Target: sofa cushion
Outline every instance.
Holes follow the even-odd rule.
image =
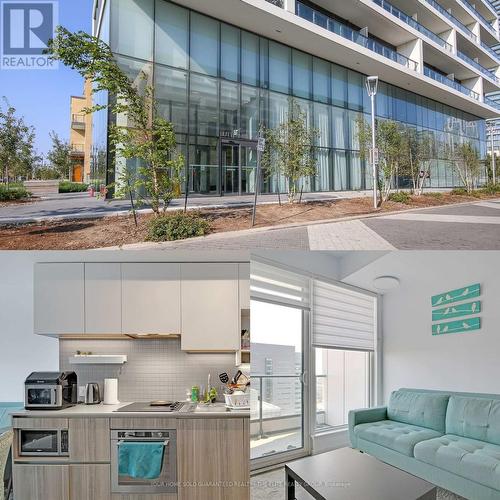
[[[441,437],[417,443],[414,449],[414,455],[416,459],[465,478],[495,489],[500,490],[500,446],[460,436],[447,434]]]
[[[449,395],[413,392],[401,390],[392,392],[387,409],[388,419],[431,429],[443,434],[445,433],[445,421]]]
[[[383,420],[377,422],[361,424],[354,427],[354,432],[357,437],[399,452],[413,458],[413,450],[415,445],[420,441],[434,438],[442,435],[436,431],[430,429],[388,420]]]
[[[446,419],[446,433],[466,437],[500,445],[500,400],[485,398],[479,398],[456,396],[451,396],[450,399]]]

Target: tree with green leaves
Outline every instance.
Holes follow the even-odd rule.
[[[406,162],[405,158],[404,135],[400,125],[392,120],[377,120],[376,127],[376,144],[379,151],[379,160],[377,186],[380,194],[380,203],[386,202],[393,188],[395,178],[400,168]],[[372,145],[372,138],[371,125],[366,122],[361,115],[357,121],[357,128],[361,159],[367,160],[370,156],[369,152]]]
[[[295,99],[290,98],[286,119],[274,129],[264,129],[264,135],[266,142],[266,149],[262,155],[261,162],[265,175],[275,175],[279,179],[282,175],[287,181],[289,203],[295,202],[300,180],[309,176],[313,176],[316,171],[316,159],[314,154],[313,147],[319,133],[317,129],[308,126],[306,114]]]
[[[454,167],[462,183],[469,194],[475,190],[478,184],[481,173],[481,163],[478,150],[473,146],[471,142],[464,142],[456,147],[454,155]]]
[[[425,182],[430,177],[431,156],[432,158],[431,150],[432,146],[430,138],[427,131],[419,131],[413,127],[406,127],[403,133],[402,147],[403,147],[401,163],[399,171],[400,175],[408,176],[411,180],[413,193],[419,196],[423,193]]]
[[[122,159],[118,177],[115,181],[115,196],[135,196],[139,204],[149,201],[153,211],[157,216],[165,212],[174,194],[179,191],[184,163],[184,157],[177,152],[175,134],[172,124],[157,114],[153,85],[149,83],[147,75],[143,70],[133,83],[118,65],[108,45],[101,40],[84,32],[73,33],[62,27],[57,27],[56,38],[49,43],[49,52],[52,58],[79,72],[81,76],[93,82],[93,93],[107,91],[111,97],[106,105],[95,105],[83,111],[89,113],[108,108],[117,118],[116,123],[109,126],[109,143],[116,162]],[[137,169],[129,165],[132,163],[138,164]]]
[[[33,127],[27,125],[22,117],[16,116],[16,109],[10,105],[4,96],[4,106],[0,105],[0,164],[1,174],[5,179],[8,188],[10,179],[20,177],[28,177],[32,171],[37,158],[34,148],[35,133]]]
[[[71,147],[68,141],[60,138],[57,133],[53,131],[49,134],[52,141],[52,149],[48,152],[47,157],[50,167],[56,175],[58,179],[66,179],[71,180],[72,176],[73,162],[71,156]]]

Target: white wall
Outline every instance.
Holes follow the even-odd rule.
[[[162,252],[112,251],[108,251],[42,252],[32,251],[0,252],[0,402],[23,402],[23,384],[27,375],[33,371],[51,370],[59,370],[59,349],[57,339],[38,336],[33,333],[33,268],[35,262],[82,261],[119,261],[233,261],[240,262],[249,260],[249,254],[245,252],[188,252],[168,251]]]
[[[382,307],[383,343],[382,349],[383,361],[382,386],[386,402],[392,390],[403,387],[479,392],[500,393],[500,252],[392,252],[346,279],[351,284],[372,288],[373,277],[392,274],[401,280],[400,289],[384,294]],[[431,336],[431,309],[430,300],[432,295],[469,285],[480,282],[482,289],[482,329],[476,332],[435,336]]]

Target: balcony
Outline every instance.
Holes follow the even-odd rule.
[[[424,0],[433,7],[454,24],[472,40],[475,42],[479,42],[477,36],[462,23],[445,9],[438,3],[434,0]]]
[[[484,97],[484,103],[498,110],[500,110],[500,102],[498,102],[487,97]]]
[[[85,120],[85,114],[72,114],[71,121],[71,126],[73,129],[80,130],[85,130],[85,125],[86,127]]]
[[[84,156],[85,152],[85,145],[83,144],[71,144],[70,147],[70,155],[73,156],[79,157]]]
[[[500,85],[500,79],[494,74],[486,68],[462,52],[458,51],[457,52],[457,56],[463,60],[471,65],[488,78],[491,79]]]
[[[478,101],[479,101],[480,97],[478,93],[443,75],[437,72],[426,66],[424,66],[424,75],[430,78],[456,90]]]
[[[491,34],[496,38],[498,37],[496,31],[489,21],[481,14],[476,10],[475,6],[471,4],[468,0],[461,0],[461,1],[475,16],[479,18]]]
[[[418,63],[415,61],[372,39],[363,35],[359,32],[340,22],[327,16],[324,14],[300,2],[296,2],[296,12],[298,16],[334,33],[340,36],[374,52],[414,71],[418,71]]]
[[[449,52],[453,50],[451,45],[443,39],[416,21],[414,19],[398,9],[385,0],[373,0],[374,4],[375,3],[391,14],[410,26],[424,35],[442,47]]]

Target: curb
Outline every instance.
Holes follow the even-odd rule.
[[[120,246],[102,247],[108,249],[121,249],[125,250],[135,248],[139,249],[146,246],[152,249],[156,248],[167,247],[183,241],[193,242],[210,239],[223,239],[270,231],[298,228],[306,226],[320,225],[364,219],[382,217],[406,213],[422,212],[437,208],[474,205],[486,200],[477,200],[479,201],[457,203],[428,207],[404,209],[396,211],[380,212],[358,215],[342,217],[334,219],[324,219],[313,221],[284,224],[273,226],[258,227],[233,231],[228,231],[191,238],[184,240],[161,242],[141,242],[128,244]],[[491,198],[486,201],[493,201],[500,202],[500,198]]]

